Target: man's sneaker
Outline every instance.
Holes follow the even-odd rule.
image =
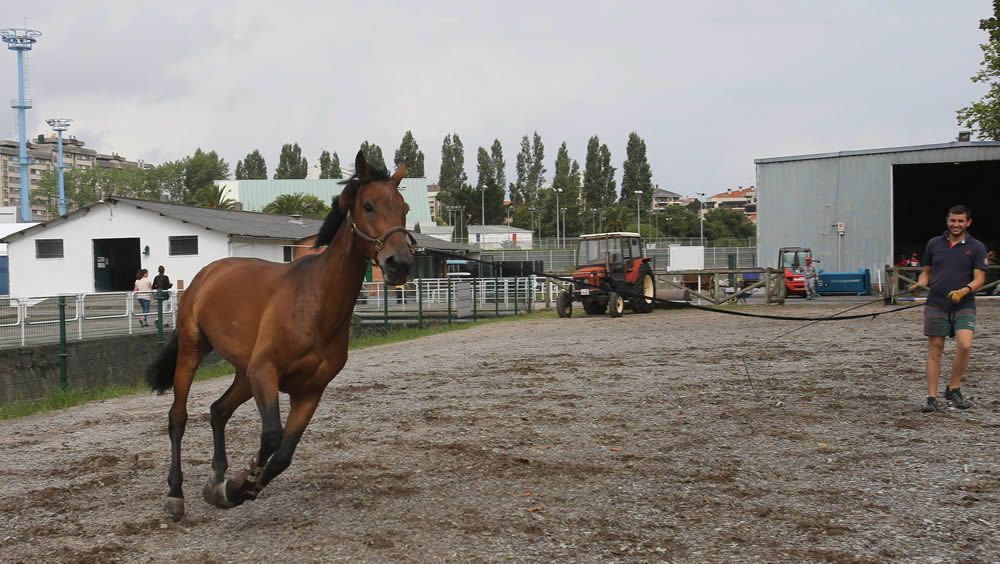
[[[949,401],[953,407],[960,409],[967,409],[971,407],[971,403],[963,397],[960,388],[948,389],[946,387],[945,399]]]
[[[921,408],[921,412],[928,413],[937,411],[940,409],[937,401],[935,397],[928,397],[926,405]]]

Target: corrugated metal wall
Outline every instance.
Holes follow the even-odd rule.
[[[808,246],[827,271],[854,271],[861,268],[879,267],[892,262],[892,169],[893,165],[1000,160],[1000,143],[954,143],[948,144],[756,160],[758,205],[758,263],[762,266],[776,266],[778,249],[785,246]],[[838,235],[836,223],[845,223],[844,236]]]

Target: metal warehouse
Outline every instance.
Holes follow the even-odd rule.
[[[996,221],[996,195],[1000,179],[1000,142],[964,142],[755,159],[758,202],[758,265],[777,266],[778,248],[792,246],[810,247],[824,269],[830,271],[853,271],[892,264],[899,255],[917,253],[921,260],[927,240],[944,232],[947,210],[957,203],[971,207],[973,220],[970,233],[992,250],[1000,244],[1000,222]]]

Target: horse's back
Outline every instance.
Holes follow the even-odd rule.
[[[243,257],[231,257],[215,261],[206,266],[197,274],[181,297],[178,315],[178,329],[184,331],[199,332],[221,356],[238,366],[246,362],[257,338],[263,316],[268,307],[283,307],[280,302],[290,300],[285,277],[289,270],[288,264]]]

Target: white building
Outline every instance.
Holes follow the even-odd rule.
[[[253,257],[274,261],[290,261],[297,241],[317,233],[322,222],[318,220],[258,213],[204,208],[171,203],[112,197],[47,222],[38,224],[0,239],[8,248],[10,275],[10,296],[15,297],[49,296],[58,294],[132,290],[137,270],[147,268],[151,277],[156,275],[158,265],[164,266],[176,289],[184,288],[202,267],[215,260],[232,256]]]
[[[528,249],[532,248],[533,232],[528,230],[505,225],[467,225],[469,244],[476,246],[481,249],[514,249],[521,248]]]

